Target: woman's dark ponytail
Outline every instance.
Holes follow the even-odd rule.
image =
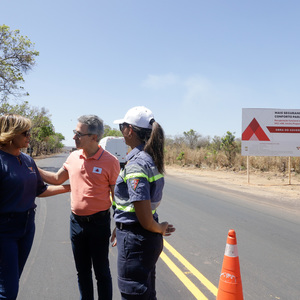
[[[150,124],[152,125],[152,129],[147,129],[131,125],[133,129],[136,133],[141,141],[145,143],[144,151],[148,153],[152,158],[159,172],[162,174],[164,173],[164,145],[165,141],[164,132],[162,128],[159,123],[158,123],[153,119],[151,119]]]
[[[145,142],[146,142],[144,149],[144,151],[148,153],[153,159],[156,166],[161,174],[163,174],[165,170],[164,167],[164,145],[165,141],[164,132],[162,128],[159,123],[158,123],[153,119],[152,126],[152,130],[149,139],[147,135]]]

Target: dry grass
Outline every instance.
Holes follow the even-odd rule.
[[[193,166],[202,169],[210,169],[214,170],[219,169],[223,169],[235,171],[243,171],[247,169],[247,157],[243,156],[239,153],[235,154],[231,162],[223,151],[211,151],[205,148],[193,149],[183,146],[173,146],[167,146],[165,150],[165,159],[166,165],[173,166],[171,165],[184,166]],[[249,170],[256,172],[256,171],[265,172],[277,172],[283,174],[288,173],[288,157],[249,157]],[[300,157],[291,157],[291,171],[297,174],[300,174]]]

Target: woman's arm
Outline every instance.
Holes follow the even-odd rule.
[[[143,228],[144,228],[149,231],[159,233],[165,236],[167,236],[171,235],[171,233],[175,231],[175,229],[172,224],[170,224],[167,222],[157,223],[153,218],[151,207],[151,201],[149,200],[144,200],[142,201],[135,201],[134,204],[136,214],[139,221]]]
[[[65,185],[54,185],[48,186],[46,190],[37,197],[47,197],[56,195],[68,192],[70,192],[71,189],[69,184]]]
[[[38,168],[38,170],[44,182],[45,181],[47,183],[56,185],[61,184],[67,180],[69,179],[68,171],[63,168],[60,168],[57,173],[46,171],[40,168]]]

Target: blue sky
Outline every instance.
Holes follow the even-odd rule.
[[[300,27],[300,1],[265,0],[225,1],[134,0],[86,1],[68,0],[59,1],[21,0],[7,1],[1,0],[0,23],[7,25],[12,29],[20,29],[22,34],[35,43],[35,49],[40,52],[35,68],[25,76],[25,88],[31,95],[25,98],[32,106],[44,107],[48,109],[56,131],[65,135],[65,145],[74,145],[72,130],[76,127],[77,119],[81,114],[95,114],[101,117],[107,125],[115,128],[113,121],[124,116],[128,109],[137,105],[144,105],[152,110],[156,119],[164,128],[166,135],[175,136],[192,129],[204,136],[224,136],[227,131],[235,132],[236,137],[241,137],[242,108],[280,108],[299,109],[300,49],[299,31]]]

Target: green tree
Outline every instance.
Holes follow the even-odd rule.
[[[201,136],[201,135],[197,133],[197,132],[192,129],[189,130],[191,131],[185,132],[183,133],[187,144],[189,148],[193,149],[196,148],[198,141],[198,140]]]
[[[216,153],[221,150],[222,140],[219,136],[214,136],[211,143],[210,144],[209,149],[215,153]]]
[[[226,157],[227,157],[230,168],[232,166],[237,152],[237,145],[235,141],[235,136],[229,131],[227,131],[226,135],[222,138],[221,139],[221,148],[225,153]]]
[[[10,95],[17,97],[18,96],[29,95],[24,90],[23,86],[19,85],[24,82],[23,73],[25,73],[35,65],[35,59],[39,54],[39,52],[34,50],[34,44],[27,38],[29,37],[20,35],[20,30],[11,30],[7,25],[2,25],[0,28],[0,102],[7,101]]]
[[[55,134],[54,126],[53,125],[50,118],[50,115],[48,115],[48,111],[44,108],[39,109],[37,108],[36,107],[34,116],[32,120],[33,125],[31,131],[31,139],[30,143],[31,147],[35,148],[36,152],[36,155],[40,155],[43,149],[46,149],[47,138],[50,136]]]
[[[55,151],[57,151],[61,150],[64,146],[65,145],[61,142],[66,139],[65,138],[61,133],[55,133],[56,144],[55,145]]]
[[[104,125],[104,132],[103,137],[110,136],[122,137],[123,136],[121,132],[119,131],[121,130],[114,129],[110,129],[112,128],[108,125]]]
[[[64,145],[60,142],[66,138],[60,133],[56,133],[52,135],[46,137],[46,150],[47,154],[50,153],[55,153],[59,151],[60,149],[64,147]]]

